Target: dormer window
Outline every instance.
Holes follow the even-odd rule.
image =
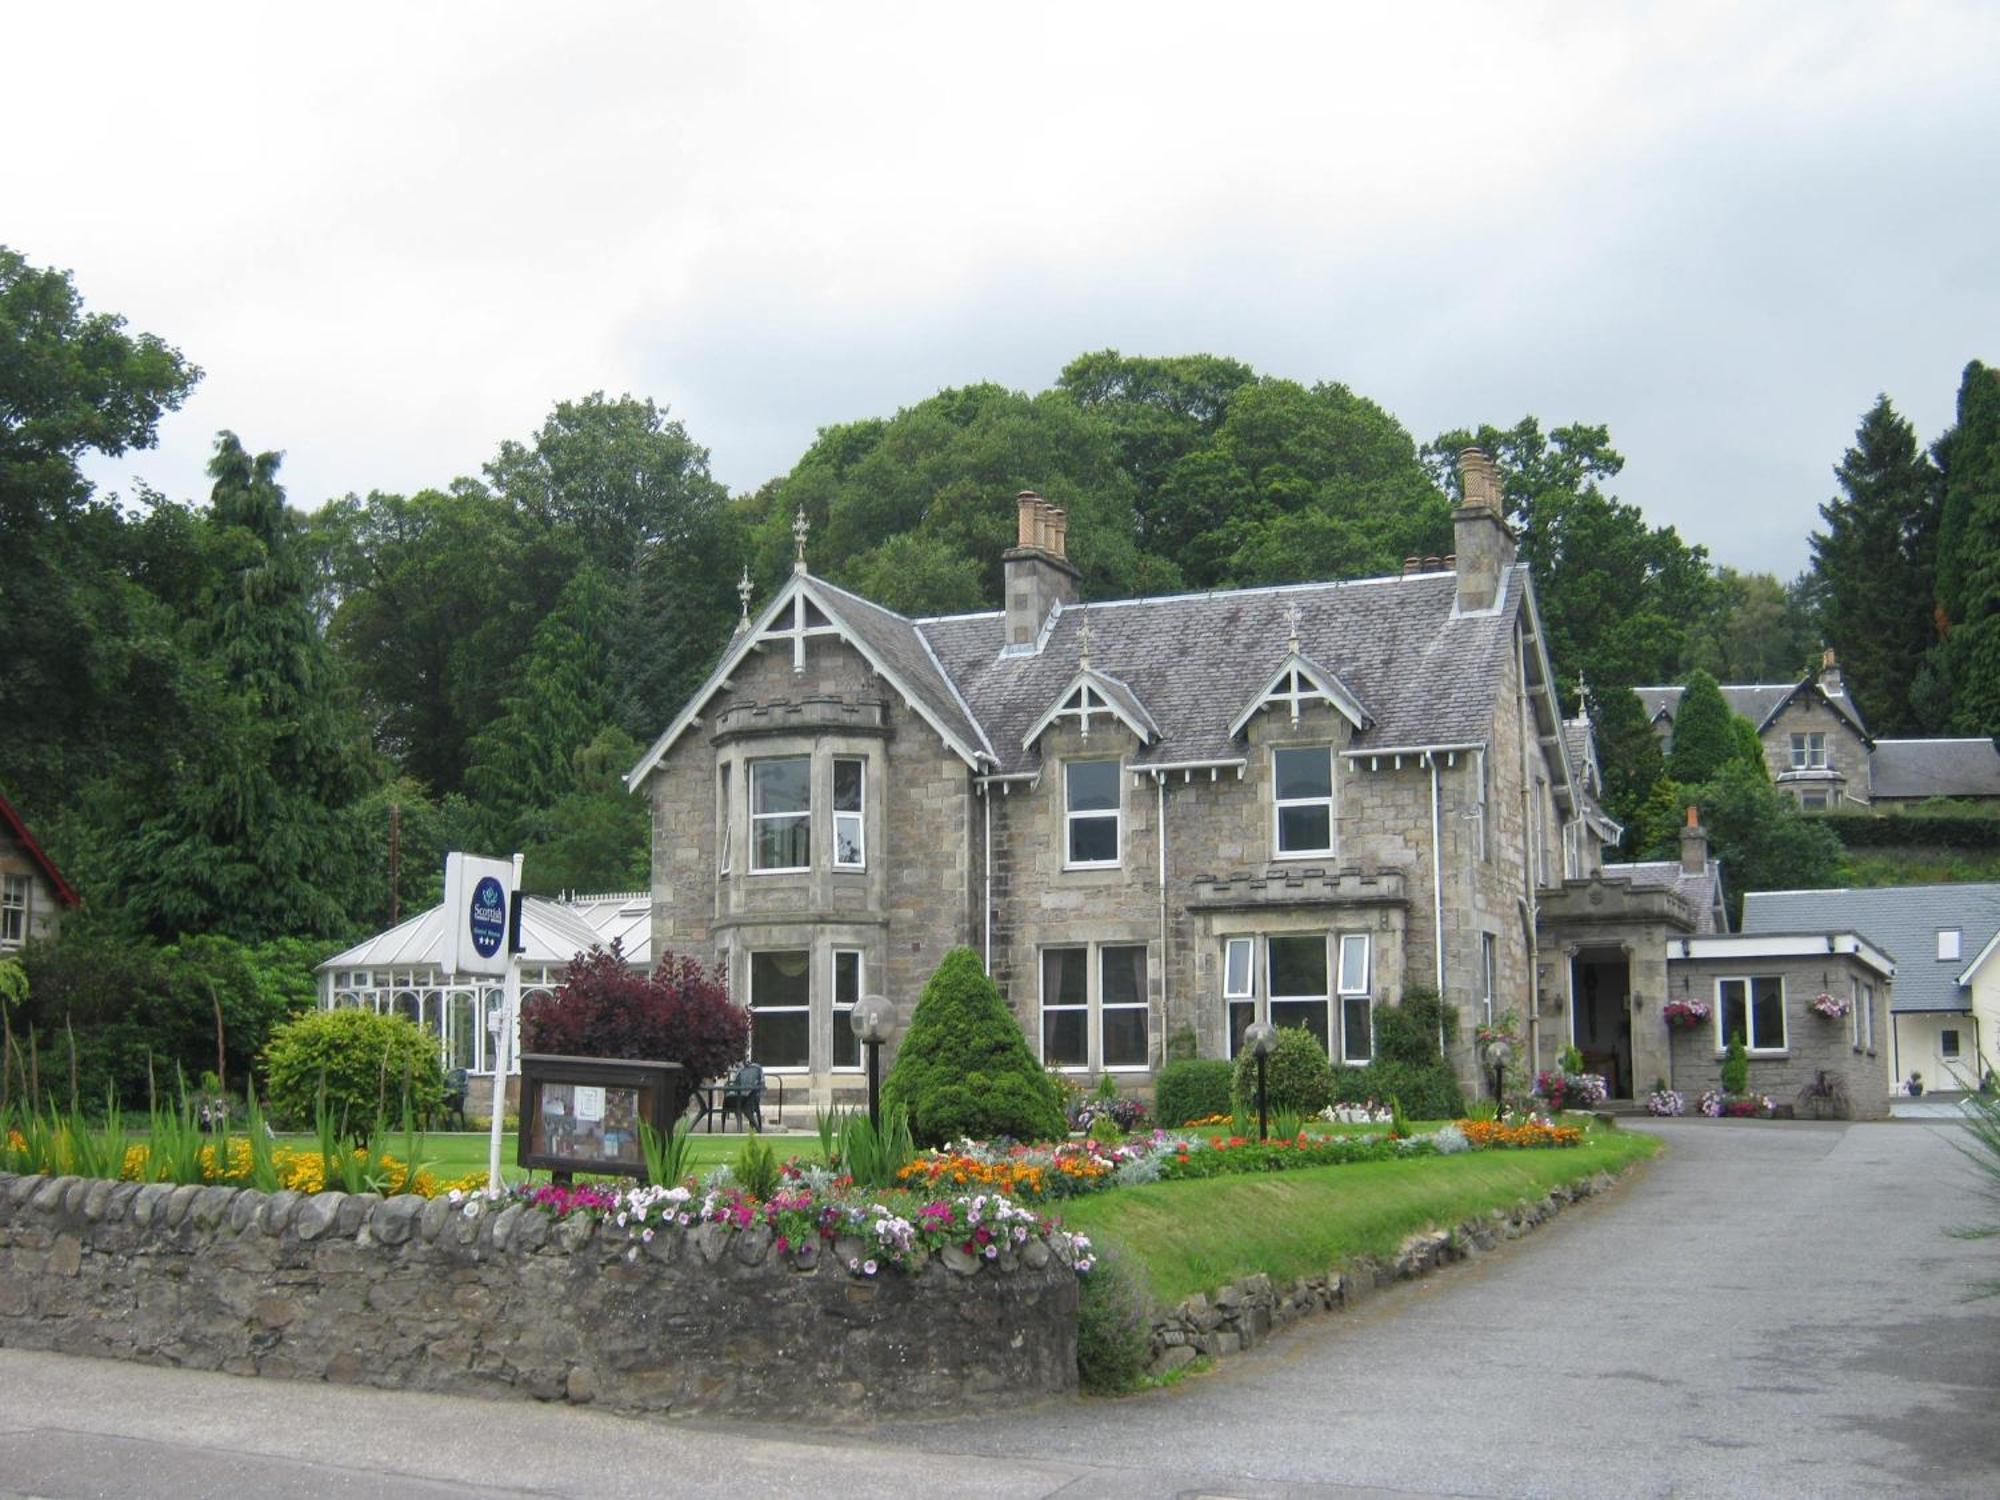
[[[1070,868],[1110,868],[1119,866],[1121,857],[1120,763],[1112,760],[1070,761],[1065,764],[1065,865]]]
[[[1333,849],[1333,779],[1331,746],[1312,747],[1281,747],[1273,749],[1276,849],[1279,858],[1330,854]]]
[[[751,766],[751,870],[760,873],[803,871],[810,868],[810,757],[800,756],[752,761]]]

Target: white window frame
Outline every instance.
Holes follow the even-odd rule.
[[[32,900],[32,878],[26,875],[9,873],[0,878],[0,946],[17,947],[26,943]]]
[[[1863,1024],[1863,1043],[1865,1051],[1872,1055],[1876,1048],[1873,1006],[1875,991],[1873,983],[1864,981],[1862,988],[1865,1004]]]
[[[786,755],[750,760],[747,781],[750,844],[749,867],[753,874],[784,874],[805,872],[811,869],[812,828],[811,755]],[[806,804],[805,809],[766,813],[757,812],[758,788],[758,772],[764,768],[801,761],[806,765]],[[806,862],[800,865],[768,866],[759,863],[760,824],[778,821],[802,820],[806,829]]]
[[[1332,745],[1273,745],[1271,749],[1271,764],[1273,812],[1273,857],[1280,860],[1326,857],[1335,853],[1337,837],[1335,814],[1336,791],[1335,776],[1335,758]],[[1324,797],[1284,798],[1279,795],[1279,777],[1278,762],[1282,755],[1323,754],[1326,760],[1327,792]],[[1287,809],[1324,807],[1327,815],[1327,843],[1320,847],[1288,849],[1284,842],[1284,814]]]
[[[1795,770],[1823,770],[1829,766],[1825,731],[1795,732],[1790,735],[1789,747],[1791,768]]]
[[[1101,758],[1079,758],[1064,762],[1063,773],[1064,805],[1063,853],[1065,870],[1122,869],[1124,772],[1121,761]],[[1108,766],[1113,769],[1115,806],[1109,809],[1071,809],[1071,772],[1081,766]],[[1113,858],[1101,860],[1078,860],[1073,857],[1075,827],[1080,822],[1106,820],[1112,821],[1116,852]]]
[[[1090,1017],[1092,980],[1092,945],[1087,943],[1056,943],[1037,948],[1036,955],[1038,998],[1037,1027],[1037,1056],[1044,1067],[1066,1072],[1088,1073],[1093,1052]],[[1062,1013],[1082,1012],[1084,1019],[1084,1056],[1080,1062],[1050,1062],[1047,1056],[1047,1018],[1051,1012]],[[1081,951],[1084,955],[1085,971],[1085,992],[1081,1000],[1051,1002],[1048,995],[1048,956],[1055,952]]]
[[[1962,946],[1962,928],[1939,928],[1936,937],[1936,956],[1939,961],[1957,961],[1961,958]]]
[[[1139,941],[1092,944],[1093,956],[1091,978],[1096,989],[1092,998],[1090,1031],[1094,1058],[1101,1072],[1145,1073],[1151,1068],[1153,1031],[1151,1024],[1147,943]],[[1139,1011],[1144,1022],[1144,1045],[1141,1062],[1114,1064],[1108,1061],[1104,1044],[1104,1021],[1110,1011]],[[1113,1003],[1105,999],[1104,969],[1107,955],[1113,952],[1137,952],[1137,1000]]]
[[[1372,969],[1372,946],[1370,935],[1364,932],[1341,932],[1333,935],[1338,959],[1336,986],[1340,1024],[1339,1061],[1346,1066],[1365,1066],[1373,1060],[1372,1005],[1371,989]],[[1358,1005],[1364,1018],[1363,1035],[1366,1050],[1357,1056],[1351,1044],[1352,1030],[1349,1024],[1351,1009]]]
[[[832,811],[832,834],[833,868],[843,870],[863,870],[867,864],[866,827],[868,764],[864,757],[843,755],[830,758],[830,804]],[[844,810],[840,808],[838,791],[839,767],[851,763],[858,771],[856,807]],[[858,853],[854,860],[843,860],[841,856],[843,827],[851,828],[853,845]]]
[[[750,1012],[752,1054],[750,1060],[772,1072],[787,1074],[810,1073],[813,1065],[812,1025],[814,986],[812,982],[813,965],[811,947],[775,947],[751,949],[746,956],[745,975],[746,1009]],[[756,960],[784,954],[801,954],[805,959],[806,999],[804,1005],[777,1005],[758,1007],[755,994]],[[805,1062],[796,1064],[778,1064],[754,1056],[755,1019],[759,1013],[766,1015],[805,1014],[807,1046]]]
[[[1334,1028],[1338,1019],[1335,1004],[1337,981],[1336,969],[1337,957],[1332,948],[1333,933],[1323,932],[1273,932],[1265,934],[1266,1014],[1276,1025],[1276,1006],[1281,1005],[1304,1005],[1317,1003],[1322,1006],[1324,1039],[1322,1045],[1331,1059],[1339,1043]],[[1324,992],[1317,994],[1278,994],[1275,988],[1277,969],[1270,946],[1277,941],[1305,941],[1318,937],[1322,947],[1324,970]]]
[[[1237,1055],[1237,1028],[1235,1024],[1237,1007],[1247,1006],[1249,1015],[1246,1027],[1257,1020],[1257,939],[1251,935],[1238,935],[1225,938],[1223,961],[1223,978],[1225,1045],[1226,1056],[1233,1058]],[[1236,981],[1232,956],[1240,951],[1244,955],[1239,985]]]
[[[1851,1047],[1857,1052],[1861,1050],[1861,1033],[1863,1013],[1863,985],[1857,976],[1850,979],[1851,998],[1850,1021]]]
[[[1480,935],[1481,943],[1481,967],[1484,990],[1483,1001],[1487,1021],[1491,1021],[1495,1012],[1498,962],[1497,936],[1489,931],[1482,931]]]
[[[829,1070],[835,1072],[860,1071],[865,1065],[865,1049],[852,1030],[851,1013],[855,1004],[866,991],[866,959],[862,949],[836,946],[831,952],[829,962],[828,1004],[832,1028],[828,1064]],[[854,1002],[841,1001],[840,971],[843,960],[852,959],[855,973]],[[852,1043],[855,1059],[852,1063],[840,1061],[844,1040]]]
[[[719,800],[718,825],[718,873],[726,875],[732,872],[733,808],[731,798],[733,778],[731,762],[723,761],[718,766]]]
[[[1729,1039],[1725,1026],[1726,1008],[1723,997],[1723,987],[1732,984],[1744,985],[1745,1041],[1747,1053],[1753,1057],[1780,1057],[1789,1053],[1789,1018],[1786,1013],[1786,986],[1782,975],[1731,975],[1718,977],[1715,982],[1715,1016],[1716,1050],[1718,1054],[1726,1053]],[[1778,1013],[1783,1039],[1778,1046],[1759,1045],[1755,1038],[1755,986],[1759,983],[1777,983],[1779,1000]]]

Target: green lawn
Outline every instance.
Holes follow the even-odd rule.
[[[1279,1281],[1325,1272],[1359,1256],[1389,1257],[1412,1232],[1456,1223],[1523,1199],[1539,1198],[1553,1186],[1604,1170],[1615,1171],[1658,1150],[1658,1139],[1638,1133],[1593,1128],[1574,1149],[1499,1150],[1130,1187],[1065,1202],[1058,1207],[1064,1225],[1114,1249],[1138,1270],[1156,1301],[1167,1306],[1259,1271]]]

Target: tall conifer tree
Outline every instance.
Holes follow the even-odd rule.
[[[1722,766],[1737,757],[1738,746],[1731,722],[1733,716],[1714,678],[1699,669],[1688,676],[1674,719],[1672,748],[1667,761],[1667,774],[1679,783],[1688,784],[1709,780]]]
[[[1934,656],[1935,673],[1949,702],[1948,727],[1961,733],[1983,735],[2000,734],[2000,372],[1973,361],[1965,371],[1958,399],[1957,423],[1946,450],[1945,503],[1939,531],[1938,605],[1941,622],[1947,634]]]
[[[1834,471],[1843,494],[1819,507],[1827,529],[1811,536],[1823,636],[1838,652],[1848,686],[1876,734],[1916,733],[1923,726],[1910,698],[1923,658],[1937,639],[1932,609],[1936,588],[1941,476],[1912,429],[1884,394],[1862,419],[1853,444]]]

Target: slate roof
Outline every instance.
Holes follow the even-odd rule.
[[[946,677],[930,647],[914,621],[816,577],[808,577],[809,586],[834,600],[841,620],[861,639],[861,643],[894,671],[944,725],[974,749],[992,749],[980,725],[972,718],[957,690]]]
[[[1797,693],[1803,690],[1819,691],[1815,675],[1796,682],[1773,684],[1719,684],[1721,693],[1731,712],[1749,719],[1761,732],[1781,708]],[[1664,712],[1670,719],[1677,714],[1683,686],[1653,685],[1633,688],[1641,700],[1650,721]],[[1821,693],[1823,699],[1865,739],[1868,731],[1851,699],[1845,693],[1832,695]]]
[[[1897,968],[1892,995],[1893,1012],[1962,1011],[1970,1009],[1970,993],[1956,978],[2000,929],[2000,883],[1959,883],[1895,887],[1747,893],[1743,901],[1742,930],[1749,933],[1854,930],[1894,958]],[[1957,927],[1962,934],[1959,960],[1936,959],[1936,935],[1940,929]]]
[[[1297,604],[1300,650],[1351,690],[1373,721],[1353,737],[1351,752],[1485,742],[1527,572],[1519,564],[1505,570],[1499,607],[1488,614],[1456,615],[1456,579],[1453,573],[1171,596],[1060,608],[1038,652],[1004,654],[1005,620],[1001,611],[914,622],[984,728],[1005,775],[1032,772],[1040,760],[1021,740],[1079,669],[1082,617],[1088,611],[1091,666],[1125,684],[1161,730],[1161,738],[1132,758],[1133,767],[1239,762],[1246,752],[1228,727],[1290,656],[1288,607]]]
[[[2000,796],[2000,753],[1989,739],[1877,739],[1871,762],[1871,795],[1875,798],[1903,798]]]
[[[1726,931],[1720,861],[1710,859],[1703,874],[1691,875],[1684,871],[1678,860],[1609,864],[1602,866],[1605,878],[1627,880],[1635,887],[1673,890],[1689,902],[1697,915],[1697,934],[1712,934]]]

